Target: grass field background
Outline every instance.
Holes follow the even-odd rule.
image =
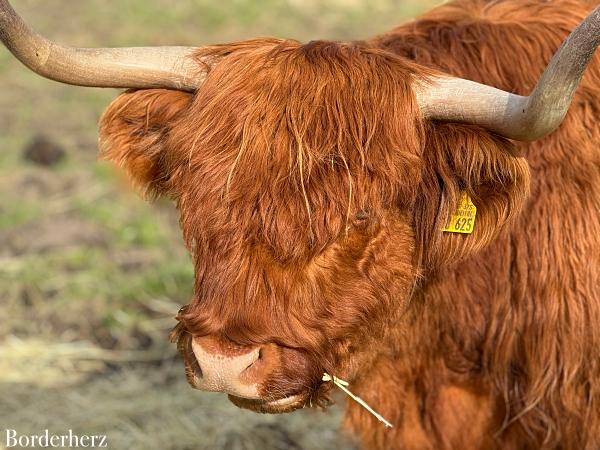
[[[193,391],[185,382],[182,364],[167,337],[179,307],[190,298],[193,277],[192,264],[182,244],[175,209],[163,200],[151,205],[141,201],[112,166],[96,161],[97,120],[102,111],[119,91],[68,87],[40,78],[24,69],[4,48],[0,47],[0,288],[0,429],[13,428],[24,434],[40,433],[47,428],[58,435],[70,429],[79,434],[107,434],[111,449],[334,449],[353,448],[351,441],[338,433],[343,401],[326,411],[304,411],[282,416],[264,416],[236,409],[224,396]],[[119,0],[12,0],[13,7],[39,32],[63,43],[81,46],[198,45],[269,35],[307,40],[364,38],[386,30],[438,2],[430,0]],[[39,166],[23,158],[26,148],[41,135],[66,151],[60,163],[51,167]]]

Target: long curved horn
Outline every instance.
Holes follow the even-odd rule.
[[[190,47],[146,47],[124,48],[78,48],[62,46],[47,40],[30,29],[17,14],[7,0],[0,0],[0,39],[9,50],[24,64],[39,75],[61,82],[80,86],[126,88],[168,88],[189,91],[195,91],[203,80],[201,69],[189,56],[198,48]]]
[[[458,78],[438,77],[416,87],[417,100],[424,116],[430,119],[470,123],[479,125],[508,138],[524,141],[529,141],[541,138],[558,128],[564,118],[585,70],[594,52],[600,43],[600,7],[597,7],[568,37],[554,56],[545,70],[531,95],[526,97],[513,94],[485,85]]]

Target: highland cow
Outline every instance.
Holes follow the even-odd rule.
[[[5,0],[0,0],[0,37],[19,59],[41,75],[75,85],[130,88],[110,105],[100,121],[101,156],[120,165],[149,197],[170,196],[178,206],[184,238],[195,263],[194,297],[180,312],[173,335],[184,357],[188,379],[195,388],[227,393],[234,404],[261,412],[286,412],[310,405],[327,406],[331,384],[321,381],[324,372],[349,380],[355,392],[379,410],[395,427],[385,428],[357,404],[348,404],[347,421],[367,449],[600,449],[600,80],[600,62],[592,56],[600,39],[600,8],[592,12],[596,2],[580,0],[454,0],[388,33],[363,42],[337,42],[264,39],[200,48],[78,49],[58,46],[30,32]],[[477,210],[464,233],[444,231],[462,199],[470,198]]]

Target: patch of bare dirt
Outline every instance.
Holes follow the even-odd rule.
[[[16,256],[31,253],[42,254],[61,249],[84,247],[91,247],[108,248],[110,237],[105,229],[97,225],[70,217],[60,217],[49,220],[45,219],[27,224],[14,229],[0,231],[0,241],[5,243],[0,250],[0,254],[7,256]]]
[[[66,149],[54,141],[43,135],[36,135],[30,143],[25,148],[23,152],[23,158],[28,161],[41,166],[54,166],[61,162],[66,157]]]

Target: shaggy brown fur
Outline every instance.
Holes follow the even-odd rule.
[[[190,335],[214,335],[241,344],[263,344],[282,359],[260,391],[269,399],[302,392],[319,405],[326,402],[326,389],[319,381],[324,370],[350,380],[355,391],[396,425],[388,430],[355,404],[349,404],[347,422],[361,437],[367,449],[598,449],[600,444],[600,130],[596,120],[600,111],[600,64],[594,59],[561,129],[534,144],[515,144],[474,126],[422,121],[411,85],[441,71],[526,95],[561,42],[594,5],[591,1],[461,0],[442,5],[419,19],[368,42],[342,43],[263,39],[205,49],[196,55],[211,63],[207,80],[194,95],[160,89],[125,93],[112,103],[101,121],[102,156],[117,162],[151,195],[168,195],[178,203],[184,236],[196,266],[195,296],[181,312],[175,334],[190,370],[194,363],[189,350]],[[466,236],[441,232],[464,189],[479,208],[474,234]],[[260,405],[241,404],[261,411]]]

